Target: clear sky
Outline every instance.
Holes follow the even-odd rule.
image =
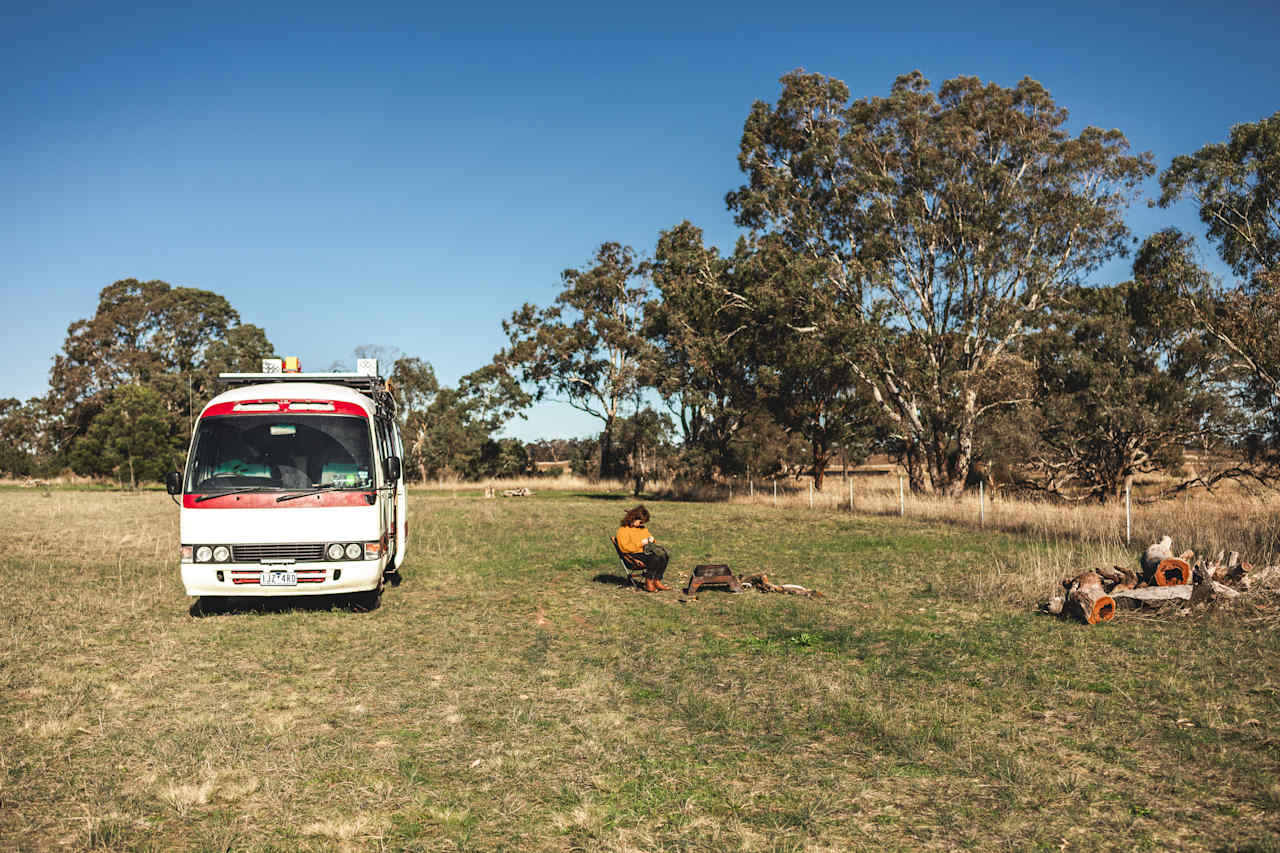
[[[505,342],[499,322],[525,301],[546,306],[559,291],[561,270],[586,264],[601,241],[619,241],[651,253],[659,231],[689,218],[726,252],[737,234],[722,199],[741,182],[735,153],[751,102],[777,99],[781,74],[798,67],[843,79],[857,97],[885,95],[896,75],[918,68],[936,83],[962,73],[1010,86],[1026,75],[1038,79],[1070,113],[1072,126],[1116,127],[1164,168],[1173,156],[1225,138],[1231,124],[1257,120],[1280,109],[1280,3],[854,3],[657,2],[613,8],[607,4],[359,3],[0,3],[0,360],[0,397],[40,395],[70,322],[93,315],[101,288],[120,278],[156,279],[224,294],[245,321],[263,326],[281,354],[299,355],[305,369],[326,369],[361,345],[391,347],[431,362],[446,384],[487,362]],[[507,432],[522,438],[589,434],[599,423],[562,405],[543,404]],[[1170,224],[1201,234],[1193,210],[1150,210],[1140,201],[1128,220],[1138,238]],[[1103,272],[1114,281],[1126,276],[1124,263]]]

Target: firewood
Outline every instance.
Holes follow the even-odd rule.
[[[1153,574],[1153,580],[1156,586],[1172,586],[1190,583],[1192,579],[1191,565],[1183,558],[1167,558],[1158,564]]]
[[[1086,572],[1072,579],[1067,598],[1074,612],[1088,624],[1092,625],[1111,620],[1114,615],[1115,601],[1103,591],[1101,576],[1094,572]]]
[[[1135,588],[1139,582],[1137,576],[1130,570],[1120,566],[1114,566],[1110,568],[1100,568],[1095,571],[1103,578],[1104,584],[1108,591],[1130,589]]]
[[[1177,556],[1181,560],[1190,564],[1195,558],[1195,552],[1192,550],[1186,550]]]
[[[1192,584],[1175,585],[1150,587],[1140,589],[1117,591],[1112,594],[1118,605],[1132,601],[1140,605],[1154,605],[1174,601],[1192,601],[1195,588]],[[1206,592],[1213,597],[1235,598],[1240,592],[1212,580],[1206,582]]]
[[[1240,585],[1243,590],[1248,591],[1255,587],[1272,580],[1280,575],[1280,566],[1272,565],[1248,573],[1243,575],[1240,580]]]
[[[1157,604],[1170,601],[1190,599],[1192,592],[1192,584],[1185,584],[1174,586],[1156,586],[1113,592],[1113,598],[1118,602],[1134,601],[1140,604]]]
[[[1140,565],[1144,579],[1150,577],[1161,561],[1172,557],[1172,538],[1166,535],[1159,542],[1153,543],[1147,548],[1140,561]]]
[[[762,591],[773,592],[784,592],[781,586],[771,583],[765,573],[758,573],[744,578],[743,577],[742,582]]]

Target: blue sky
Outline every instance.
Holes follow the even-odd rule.
[[[307,369],[325,369],[360,345],[387,346],[431,362],[446,383],[486,363],[505,342],[499,323],[524,301],[547,305],[558,293],[560,270],[585,264],[603,240],[651,251],[658,232],[688,218],[726,251],[737,234],[722,198],[742,181],[735,160],[743,121],[753,100],[775,100],[780,75],[797,67],[841,78],[857,97],[885,95],[896,75],[918,68],[936,83],[961,73],[1007,85],[1033,76],[1071,113],[1071,124],[1120,128],[1135,150],[1152,150],[1159,166],[1280,108],[1280,8],[1274,3],[856,4],[651,3],[644,5],[367,4],[5,3],[0,10],[0,304],[8,325],[0,340],[0,397],[41,395],[69,323],[94,313],[99,289],[120,278],[156,279],[216,291]],[[599,424],[563,405],[542,404],[507,432],[522,438],[592,433]],[[1139,237],[1170,224],[1201,234],[1193,210],[1150,210],[1140,200],[1128,222]],[[1126,276],[1123,262],[1103,272],[1111,280]]]

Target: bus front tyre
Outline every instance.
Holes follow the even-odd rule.
[[[369,612],[377,609],[381,605],[382,588],[382,584],[379,585],[373,589],[351,594],[351,602],[353,609],[359,612]]]

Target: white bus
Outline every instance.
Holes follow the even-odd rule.
[[[386,579],[397,580],[407,547],[407,506],[400,435],[396,424],[393,398],[377,371],[376,359],[361,359],[356,373],[301,373],[296,358],[263,361],[263,374],[222,374],[220,379],[231,388],[208,402],[195,423],[185,472],[168,475],[168,493],[180,497],[181,578],[188,596],[199,597],[197,608],[234,596],[348,595],[361,610],[377,608]]]

